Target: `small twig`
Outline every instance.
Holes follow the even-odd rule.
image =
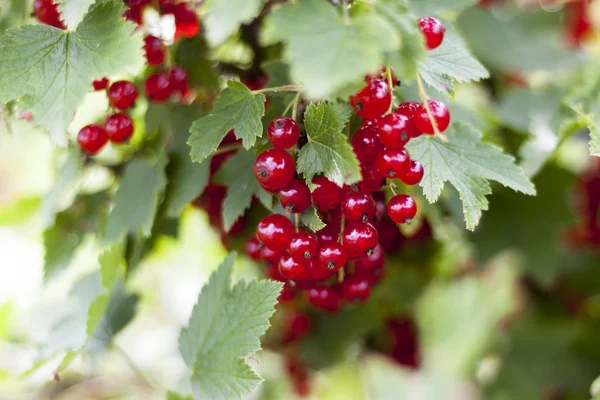
[[[390,106],[386,114],[388,114],[392,112],[392,108],[397,106],[394,96],[393,92],[394,88],[392,80],[392,74],[390,66],[386,66],[387,81],[391,97],[391,101]]]
[[[338,238],[338,242],[341,243],[343,242],[343,237],[345,226],[345,217],[346,216],[342,215],[340,223],[340,233]]]
[[[417,74],[418,93],[421,100],[428,115],[430,121],[434,130],[434,133],[444,142],[448,142],[447,136],[439,131],[436,120],[434,118],[428,103],[429,98],[426,92],[422,81],[420,75]]]
[[[276,92],[289,91],[299,91],[300,87],[296,85],[286,85],[282,86],[276,87],[262,89],[253,91],[253,93],[257,94],[262,93]]]
[[[296,120],[297,116],[297,112],[300,95],[300,92],[298,92],[295,97],[292,103],[292,119],[295,120]]]

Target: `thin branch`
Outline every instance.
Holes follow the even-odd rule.
[[[231,151],[240,149],[243,145],[239,143],[232,143],[230,144],[224,145],[220,147],[211,154],[213,156]]]
[[[386,68],[387,81],[391,97],[391,101],[390,106],[386,114],[388,114],[392,112],[392,108],[397,106],[394,96],[393,92],[394,88],[392,80],[392,74],[391,67],[388,65]]]
[[[299,91],[300,87],[296,85],[283,85],[285,86],[281,86],[275,87],[262,89],[253,91],[253,93],[259,94],[260,93],[278,92],[289,91]]]
[[[292,119],[295,120],[296,120],[297,116],[297,112],[300,95],[300,92],[298,92],[295,97],[292,103]]]

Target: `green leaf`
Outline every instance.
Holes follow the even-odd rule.
[[[166,180],[164,171],[167,158],[163,156],[153,161],[140,158],[135,159],[129,163],[122,178],[113,200],[114,205],[109,215],[102,238],[103,245],[117,244],[127,234],[139,234],[145,237],[150,235],[160,200],[166,185]]]
[[[65,192],[72,187],[79,176],[83,167],[83,160],[81,153],[78,149],[73,149],[68,152],[66,160],[57,173],[53,186],[45,197],[41,206],[41,212],[44,225],[48,226],[53,224],[55,220],[55,215],[61,205],[60,204]]]
[[[202,4],[202,10],[204,14],[203,23],[206,30],[206,36],[208,40],[213,47],[220,45],[230,36],[238,30],[241,24],[250,22],[259,14],[267,0],[231,0],[227,1],[215,0],[208,0]]]
[[[282,285],[276,282],[265,280],[247,283],[242,281],[230,289],[230,278],[236,254],[228,256],[221,266],[211,277],[208,283],[202,290],[192,312],[188,326],[182,329],[179,339],[180,351],[188,367],[192,368],[192,388],[195,399],[241,399],[242,395],[251,392],[262,380],[246,363],[243,358],[261,349],[259,339],[269,326],[268,320],[274,311],[274,306]]]
[[[119,279],[125,277],[124,248],[124,242],[121,242],[105,250],[99,257],[100,271],[103,286],[108,289],[112,288],[114,283]]]
[[[0,211],[0,225],[16,225],[21,223],[36,215],[40,208],[42,201],[41,197],[25,197],[8,204],[3,205]]]
[[[434,15],[438,15],[445,12],[458,12],[474,5],[479,0],[410,0],[410,8],[418,17]]]
[[[167,397],[166,400],[193,400],[192,397],[179,395],[180,394],[170,391],[167,393]]]
[[[478,81],[489,77],[489,73],[482,64],[473,57],[462,40],[457,33],[447,28],[443,43],[437,48],[427,52],[427,56],[419,65],[419,72],[425,82],[433,88],[442,93],[453,93],[453,83],[457,82],[461,83],[473,81]],[[448,88],[449,83],[452,85]]]
[[[96,0],[61,0],[58,4],[58,9],[61,15],[61,19],[66,23],[68,29],[72,30],[76,28],[78,24],[79,24],[90,7]]]
[[[295,4],[289,4],[275,10],[266,18],[262,33],[262,42],[267,45],[282,41],[285,45],[283,58],[290,65],[292,77],[301,84],[307,97],[316,99],[332,95],[347,84],[360,81],[366,74],[376,71],[384,61],[384,52],[399,50],[400,42],[398,35],[386,20],[374,14],[361,14],[354,17],[346,24],[334,6],[320,0],[303,0]]]
[[[245,212],[250,207],[253,197],[256,197],[267,209],[271,210],[273,201],[272,195],[261,188],[258,182],[254,176],[253,167],[256,157],[254,153],[241,149],[224,163],[216,177],[217,181],[228,187],[227,193],[223,202],[223,225],[225,230],[229,231],[233,225]]]
[[[214,62],[210,58],[210,50],[203,36],[197,35],[192,38],[182,38],[177,48],[175,55],[175,60],[176,64],[184,68],[188,76],[188,83],[190,87],[207,91],[214,91],[219,89],[219,76],[218,72],[214,66]]]
[[[525,175],[522,169],[514,164],[514,157],[502,153],[502,149],[490,144],[481,142],[481,134],[468,126],[455,122],[447,132],[449,140],[445,143],[436,137],[424,136],[412,141],[407,147],[412,157],[422,163],[426,174],[420,184],[423,188],[425,196],[430,203],[437,201],[444,187],[445,182],[449,181],[459,192],[463,205],[463,211],[466,223],[468,229],[473,230],[480,220],[483,211],[488,209],[487,195],[491,194],[491,190],[488,180],[494,180],[517,191],[534,196],[536,192],[532,183]]]
[[[314,206],[313,206],[301,214],[300,218],[303,225],[307,227],[310,231],[316,232],[324,228],[326,225],[320,218],[316,209]]]
[[[323,174],[329,179],[341,186],[345,184],[354,184],[361,179],[359,163],[346,136],[341,133],[350,114],[347,107],[328,103],[322,102],[317,105],[311,104],[306,110],[304,123],[308,138],[308,143],[303,146],[298,156],[297,167],[298,172],[303,173],[307,182],[311,183],[313,176]]]
[[[82,102],[86,94],[92,90],[91,82],[101,77],[126,71],[134,73],[144,64],[141,35],[132,35],[135,25],[124,20],[121,16],[124,10],[123,5],[110,1],[99,4],[90,11],[74,32],[65,31],[44,25],[28,25],[10,30],[0,38],[0,101],[20,100],[22,108],[31,112],[36,123],[47,128],[55,142],[64,146],[67,142],[67,126],[77,108]]]
[[[572,109],[585,124],[588,128],[590,132],[590,139],[589,146],[591,155],[600,157],[600,101],[594,104],[588,110],[584,110],[583,104],[576,104],[572,105]]]
[[[257,137],[261,137],[263,129],[261,119],[265,112],[264,105],[265,99],[264,95],[253,93],[241,83],[234,81],[228,81],[227,86],[215,101],[214,108],[210,114],[194,122],[191,128],[191,135],[188,142],[191,147],[191,157],[193,161],[200,162],[210,155],[217,147],[229,130],[234,129],[236,137],[243,140],[243,144],[246,149],[254,146]]]

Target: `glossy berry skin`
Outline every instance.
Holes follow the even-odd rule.
[[[379,118],[374,118],[370,119],[363,119],[361,123],[361,127],[369,127],[371,126],[377,128],[377,127],[379,123]]]
[[[440,46],[444,38],[445,28],[441,22],[441,21],[434,17],[423,17],[418,20],[419,28],[424,36],[425,42],[427,49],[432,50]]]
[[[337,312],[341,307],[342,297],[336,289],[332,287],[315,287],[307,290],[306,295],[308,302],[315,307],[331,312]]]
[[[164,62],[165,58],[165,47],[160,39],[151,35],[149,35],[144,38],[144,45],[143,47],[148,64],[156,66],[160,65]]]
[[[265,74],[261,74],[263,75],[258,75],[248,76],[241,79],[241,82],[249,89],[253,91],[263,89],[267,84],[269,80],[269,76]]]
[[[394,112],[394,113],[406,116],[408,119],[406,129],[409,134],[410,138],[415,138],[421,136],[422,132],[417,129],[414,118],[415,113],[420,109],[420,103],[411,101],[407,102],[404,102],[399,105]]]
[[[400,248],[404,243],[406,239],[402,235],[398,227],[394,222],[387,218],[387,205],[386,207],[386,218],[380,221],[374,223],[379,235],[379,243],[383,248],[386,252],[393,253],[400,249]]]
[[[104,129],[108,135],[109,140],[114,143],[124,143],[128,141],[133,134],[134,130],[134,125],[132,119],[127,115],[122,113],[118,113],[112,115],[108,117],[105,123]]]
[[[284,252],[280,259],[279,264],[279,270],[281,274],[285,277],[290,280],[305,280],[309,278],[309,273],[310,261],[302,257],[297,257],[293,256],[288,252]]]
[[[415,185],[421,182],[424,175],[424,171],[423,166],[419,162],[415,160],[411,160],[409,168],[404,174],[400,175],[400,179],[404,184],[409,185]]]
[[[341,286],[342,290],[342,295],[345,300],[351,302],[362,302],[367,300],[370,295],[371,291],[370,284],[370,279],[367,274],[361,274],[359,273],[346,277],[344,281]]]
[[[335,271],[343,268],[347,261],[347,252],[344,246],[337,242],[333,241],[329,241],[323,244],[322,244],[318,251],[317,257],[317,261],[322,268],[325,268],[331,271]]]
[[[279,196],[280,204],[288,211],[292,213],[301,213],[310,207],[311,203],[311,194],[310,190],[304,181],[294,178],[284,187],[280,190],[278,196]]]
[[[262,248],[260,251],[260,258],[265,261],[273,265],[277,265],[281,257],[282,253],[282,251],[274,251],[266,247],[262,246]]]
[[[410,223],[416,214],[417,210],[417,205],[413,198],[404,194],[400,194],[393,197],[388,203],[388,214],[391,220],[397,223]]]
[[[380,140],[385,146],[393,148],[402,148],[406,145],[410,138],[410,135],[408,130],[409,122],[409,118],[401,114],[391,113],[382,118],[379,124],[378,129]]]
[[[62,21],[60,14],[58,10],[58,4],[51,0],[35,0],[33,4],[33,12],[36,18],[41,22],[47,25],[52,26],[59,29],[66,29],[66,27]]]
[[[360,221],[366,222],[372,219],[375,214],[375,205],[372,196],[368,193],[364,191],[347,191],[341,204],[342,209],[347,221],[353,222]]]
[[[317,254],[318,246],[316,236],[307,232],[301,231],[294,234],[291,239],[289,246],[289,251],[291,255],[300,258],[311,259]]]
[[[337,241],[340,234],[341,229],[340,220],[335,220],[328,223],[324,228],[320,230],[316,233],[319,243],[321,244],[329,242],[333,242]]]
[[[379,171],[375,165],[367,164],[369,165],[361,164],[361,172],[362,180],[358,185],[361,190],[371,193],[376,192],[380,190],[384,184],[384,178]]]
[[[369,127],[362,127],[356,131],[356,132],[353,136],[351,141],[354,152],[361,163],[370,163],[374,161],[377,155],[382,148],[377,129],[371,126]]]
[[[159,72],[151,75],[147,78],[144,84],[144,91],[147,97],[151,100],[157,103],[162,103],[169,99],[169,98],[173,92],[173,87],[171,86],[171,82],[170,78],[168,74],[163,72]]]
[[[350,97],[350,104],[354,109],[357,115],[363,118],[368,119],[378,118],[387,111],[391,103],[391,94],[387,82],[377,78],[370,77],[366,79],[366,86],[357,93]]]
[[[378,242],[378,232],[371,223],[358,222],[346,224],[343,234],[343,244],[345,245],[349,259],[354,259],[366,254],[371,254]]]
[[[186,71],[182,67],[178,66],[173,66],[169,73],[169,77],[172,89],[176,92],[183,93],[187,91],[188,87],[188,76]]]
[[[261,187],[272,193],[276,193],[286,186],[292,180],[295,170],[295,166],[293,158],[287,151],[273,148],[274,149],[268,149],[260,153],[257,157],[254,164],[254,174]]]
[[[429,100],[428,103],[430,110],[438,128],[439,132],[444,132],[450,124],[450,115],[449,111],[443,102],[433,100]],[[422,104],[415,114],[415,125],[422,133],[433,135],[435,131],[428,115],[427,111]]]
[[[296,145],[300,136],[300,130],[296,122],[292,118],[286,117],[278,117],[271,121],[268,127],[267,132],[268,137],[273,146],[280,149],[287,149]]]
[[[328,279],[336,274],[336,270],[329,269],[329,268],[320,264],[316,258],[311,260],[309,276],[311,281],[320,281]]]
[[[108,87],[109,83],[109,79],[106,77],[104,77],[98,80],[94,80],[92,83],[93,86],[95,91],[105,90]]]
[[[259,223],[257,227],[257,238],[268,248],[274,251],[283,251],[287,249],[290,243],[292,236],[294,233],[294,228],[292,222],[284,216],[279,214],[272,214],[263,218]]]
[[[313,183],[316,187],[311,194],[313,204],[321,210],[326,211],[336,208],[341,202],[343,197],[343,189],[325,177],[319,177],[314,179],[313,178]]]
[[[379,173],[388,178],[396,178],[401,176],[406,173],[410,166],[410,159],[408,153],[402,149],[397,149],[387,148],[378,154],[376,165]]]
[[[81,149],[90,155],[95,155],[105,146],[108,141],[108,136],[105,130],[101,126],[95,125],[89,125],[82,128],[79,132],[77,137],[77,141]]]
[[[138,96],[138,91],[136,87],[133,82],[127,81],[117,81],[112,84],[109,89],[108,93],[109,103],[114,107],[120,110],[126,110],[133,106]]]
[[[256,236],[251,236],[246,242],[244,246],[244,250],[247,256],[256,261],[261,260],[261,249],[264,248]]]
[[[363,255],[356,259],[354,266],[356,272],[367,272],[382,267],[384,262],[384,250],[381,244],[378,243],[373,249],[372,253],[368,255],[367,254]]]

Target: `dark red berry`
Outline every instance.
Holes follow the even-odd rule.
[[[272,264],[268,266],[265,272],[266,275],[269,279],[280,282],[286,282],[289,280],[284,276],[283,276],[279,270],[279,260],[278,258],[277,262]]]
[[[90,155],[94,155],[98,153],[106,144],[108,140],[108,136],[105,130],[101,126],[95,125],[89,125],[82,128],[79,132],[77,137],[77,141],[81,149]]]
[[[267,133],[269,140],[273,145],[275,147],[281,149],[287,149],[296,145],[300,136],[300,130],[295,120],[288,117],[277,117],[268,125]]]
[[[356,259],[354,266],[355,266],[355,271],[360,272],[367,272],[377,268],[382,268],[384,261],[384,250],[382,246],[378,243],[373,249],[372,253],[368,255],[367,254],[363,255]]]
[[[346,218],[346,220],[351,222],[360,221],[366,222],[372,219],[375,214],[375,205],[372,196],[368,193],[364,191],[347,191],[341,204],[342,210]]]
[[[288,252],[284,252],[279,262],[279,270],[281,274],[290,280],[304,280],[309,279],[310,260],[308,260],[303,257],[297,257],[293,256]]]
[[[241,80],[244,85],[249,89],[253,91],[263,89],[267,84],[269,80],[269,76],[265,74],[260,75],[252,76],[242,78]]]
[[[121,80],[113,83],[110,87],[108,92],[108,96],[110,104],[114,107],[120,110],[126,110],[133,106],[138,96],[138,92],[136,87],[133,82]]]
[[[265,261],[273,265],[277,266],[278,263],[281,257],[282,251],[274,251],[268,248],[263,246],[261,250],[260,251],[260,258]]]
[[[294,300],[298,292],[296,288],[292,286],[289,282],[285,282],[277,300],[278,300],[279,303],[291,302],[290,301]]]
[[[283,251],[287,249],[290,243],[294,230],[292,222],[284,216],[279,214],[272,214],[263,218],[259,223],[257,227],[257,237],[265,246],[274,251]]]
[[[124,143],[128,141],[133,134],[134,130],[134,125],[132,119],[128,115],[120,113],[112,115],[108,117],[105,123],[104,129],[108,135],[109,140],[114,143]]]
[[[400,194],[393,197],[388,203],[388,214],[390,218],[393,221],[397,223],[410,223],[416,214],[417,210],[417,205],[413,198],[404,194]]]
[[[311,281],[320,281],[328,279],[336,273],[336,270],[329,269],[329,268],[320,264],[317,259],[311,260],[309,276]]]
[[[410,166],[410,159],[408,153],[403,149],[397,149],[387,148],[378,154],[376,165],[379,172],[381,174],[388,178],[397,178],[403,175],[407,171]]]
[[[165,58],[165,47],[162,41],[157,37],[150,35],[145,37],[143,47],[148,64],[153,65],[160,65],[164,62]]]
[[[347,251],[349,259],[354,259],[366,254],[371,254],[378,242],[378,232],[370,223],[358,222],[346,224],[343,234],[343,242]]]
[[[366,79],[367,85],[357,93],[350,97],[350,103],[357,115],[367,119],[377,118],[384,114],[388,109],[391,103],[391,94],[387,82],[380,79],[370,77]]]
[[[424,170],[422,165],[417,161],[411,160],[409,168],[404,174],[400,175],[400,179],[404,184],[409,185],[415,185],[421,182],[424,175]]]
[[[394,113],[406,116],[408,119],[406,129],[412,139],[421,136],[422,132],[417,129],[414,118],[415,114],[420,108],[420,103],[411,101],[401,103],[394,112]]]
[[[273,148],[274,149],[268,149],[260,153],[257,157],[254,164],[254,174],[261,187],[270,192],[275,193],[279,191],[287,185],[292,180],[295,170],[295,166],[293,158],[287,151]]]
[[[343,196],[343,190],[333,182],[324,177],[318,177],[313,179],[312,183],[316,186],[311,195],[313,204],[323,211],[330,210],[337,207],[341,203]]]
[[[311,194],[310,190],[304,181],[297,179],[292,179],[285,187],[280,190],[278,196],[279,196],[280,204],[288,211],[292,213],[301,213],[310,207],[311,203]]]
[[[445,29],[442,23],[437,18],[433,17],[423,17],[418,20],[419,27],[425,39],[426,47],[430,50],[437,48],[442,42],[444,38]]]
[[[379,122],[379,118],[373,118],[371,119],[363,119],[361,123],[361,127],[369,127],[371,126],[377,128]]]
[[[245,253],[252,259],[257,261],[261,259],[261,250],[263,247],[262,245],[256,236],[251,236],[246,242],[244,246]]]
[[[371,193],[379,191],[384,184],[385,177],[381,175],[379,171],[375,165],[367,164],[369,165],[361,164],[361,171],[362,179],[359,183],[359,188],[364,191]]]
[[[387,205],[386,207],[386,219],[381,220],[374,223],[379,235],[379,243],[383,248],[386,251],[390,253],[396,252],[402,246],[405,241],[404,237],[401,233],[397,225],[392,221],[387,218]]]
[[[352,302],[361,302],[367,300],[369,296],[371,291],[370,284],[370,278],[365,274],[361,274],[359,273],[346,277],[344,281],[341,286],[343,298],[347,301]]]
[[[444,132],[450,124],[450,114],[447,108],[443,102],[433,100],[429,100],[428,103],[432,116],[434,119],[439,132]],[[426,134],[434,135],[435,131],[426,109],[422,104],[419,109],[415,114],[415,122],[417,129]]]
[[[316,236],[307,232],[301,231],[294,234],[291,239],[289,246],[289,250],[290,254],[296,257],[310,259],[314,257],[317,253],[318,246]]]
[[[128,20],[132,21],[138,24],[142,24],[142,12],[144,7],[149,6],[152,0],[130,0],[126,2],[129,9],[125,12],[123,16]]]
[[[37,19],[41,22],[47,25],[52,26],[59,29],[66,29],[66,27],[62,21],[60,14],[58,10],[58,4],[51,0],[35,0],[33,4],[34,14]]]
[[[286,323],[286,326],[283,341],[285,343],[290,343],[295,341],[301,338],[306,335],[310,328],[310,321],[309,317],[305,314],[299,314],[293,313]]]
[[[377,155],[382,148],[377,129],[374,127],[362,127],[356,131],[352,138],[352,147],[359,161],[363,163],[370,163],[374,161]]]
[[[170,78],[168,74],[164,72],[159,72],[151,75],[147,78],[144,84],[144,91],[147,97],[151,100],[155,102],[160,103],[164,102],[169,99],[169,98],[173,92],[173,87],[171,86],[171,82]]]
[[[178,66],[173,66],[170,71],[169,76],[171,84],[173,91],[178,92],[182,94],[185,93],[188,88],[188,78],[187,73],[182,67]]]
[[[189,38],[194,36],[198,33],[200,26],[199,20],[195,12],[190,8],[188,3],[184,2],[180,2],[169,7],[163,7],[165,13],[170,13],[174,14],[176,27],[175,38],[176,40],[182,37],[187,37]]]
[[[322,244],[318,251],[318,255],[317,260],[321,267],[333,271],[343,268],[347,261],[347,252],[344,246],[337,242],[333,241],[328,241]]]
[[[94,80],[92,83],[95,91],[105,90],[108,87],[109,83],[109,79],[105,77],[102,78],[98,80]]]
[[[307,299],[309,303],[315,307],[323,309],[327,311],[333,312],[338,311],[341,307],[341,303],[342,299],[340,295],[336,289],[332,287],[315,287],[307,290]]]
[[[410,139],[408,128],[409,124],[409,118],[401,114],[392,113],[383,117],[380,121],[378,128],[379,136],[381,141],[385,146],[393,148],[403,148]]]
[[[326,224],[324,228],[320,230],[316,233],[319,243],[322,244],[331,241],[337,241],[340,234],[341,229],[340,220],[334,220]]]

